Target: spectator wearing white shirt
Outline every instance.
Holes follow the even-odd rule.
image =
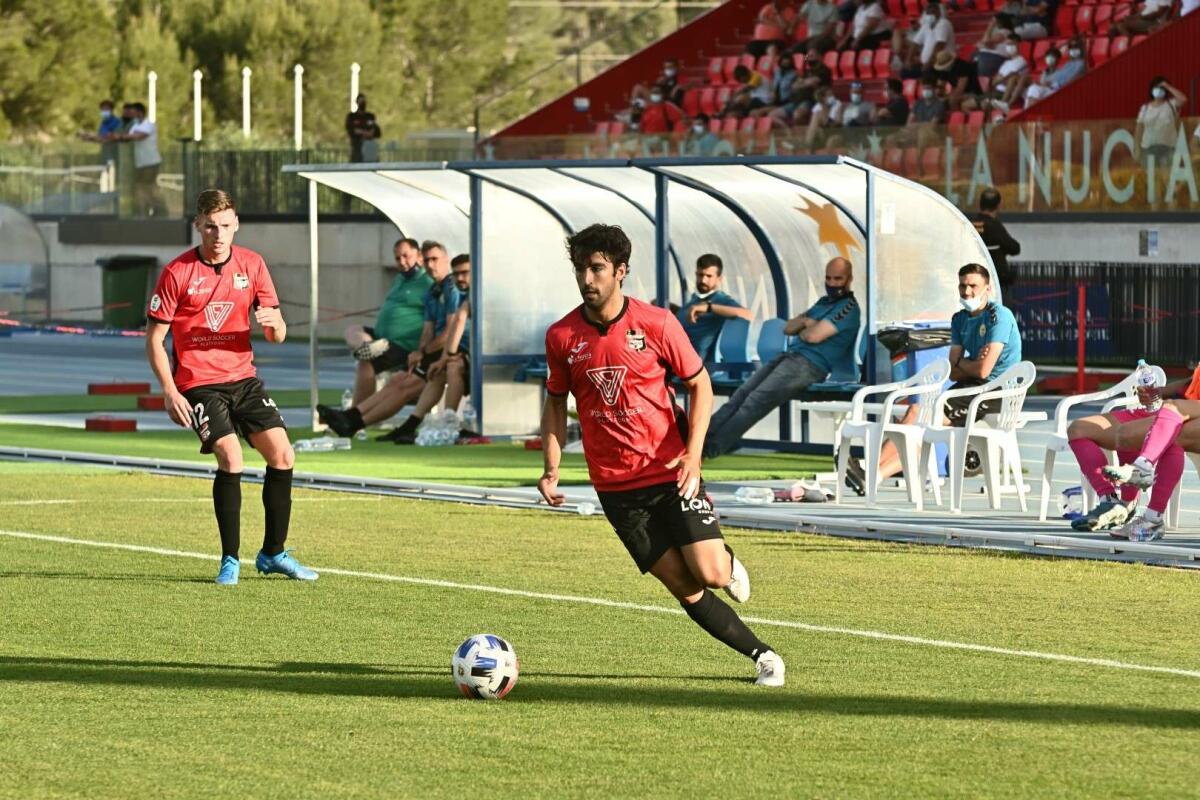
[[[911,78],[919,77],[925,68],[931,64],[936,54],[944,50],[955,51],[955,40],[953,26],[946,17],[944,8],[938,0],[930,0],[923,11],[916,30],[912,32],[896,30],[893,37],[893,52],[897,53],[900,61],[898,68],[903,77]]]
[[[1024,80],[1029,74],[1029,63],[1019,51],[1020,37],[1013,32],[1001,49],[1007,58],[1000,66],[992,80],[991,90],[999,95],[999,99],[1009,108],[1019,96]],[[1050,51],[1057,59],[1057,50]],[[1047,63],[1048,67],[1053,67],[1048,57]]]
[[[157,130],[155,124],[147,119],[147,109],[143,103],[137,102],[129,105],[134,115],[134,122],[125,134],[114,134],[113,138],[133,142],[134,168],[134,179],[133,196],[135,213],[142,216],[162,216],[166,214],[166,208],[157,187],[157,178],[162,159],[158,147]]]
[[[822,146],[824,142],[826,129],[840,127],[843,107],[831,88],[823,86],[817,89],[816,97],[805,138],[805,143],[808,148],[813,149]]]
[[[1150,82],[1150,98],[1138,112],[1135,139],[1138,158],[1148,163],[1152,157],[1158,167],[1168,163],[1172,155],[1181,123],[1180,111],[1186,104],[1188,96],[1174,87],[1162,76],[1157,76]]]
[[[862,0],[854,15],[852,23],[848,26],[843,25],[843,31],[838,43],[838,50],[851,49],[855,50],[874,49],[888,43],[892,36],[892,23],[881,3],[880,0]]]
[[[1140,5],[1140,11],[1125,17],[1113,24],[1113,30],[1116,35],[1125,35],[1130,36],[1151,33],[1166,22],[1173,4],[1173,0],[1144,0]]]

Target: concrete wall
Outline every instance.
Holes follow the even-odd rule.
[[[1038,223],[1006,222],[1009,231],[1022,247],[1021,255],[1015,260],[1138,263],[1200,263],[1200,225],[1195,223],[1125,222],[1100,223]],[[1139,255],[1139,243],[1141,231],[1157,231],[1158,255]]]

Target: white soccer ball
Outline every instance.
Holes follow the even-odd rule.
[[[457,648],[452,659],[452,674],[459,689],[465,697],[475,699],[502,699],[516,683],[519,671],[519,662],[513,647],[501,637],[491,634],[478,634],[468,638]]]

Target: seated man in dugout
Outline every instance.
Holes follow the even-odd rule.
[[[393,251],[397,274],[380,308],[374,326],[352,325],[345,330],[345,339],[357,361],[353,393],[353,404],[359,404],[376,392],[376,376],[389,371],[407,368],[410,354],[418,346],[423,326],[425,297],[434,280],[422,266],[420,248],[416,239],[402,238],[395,243]]]
[[[757,370],[712,417],[703,452],[704,458],[710,459],[733,450],[744,434],[767,414],[801,395],[810,384],[824,380],[836,366],[851,366],[855,365],[854,348],[860,325],[860,308],[851,290],[852,266],[849,260],[837,256],[825,265],[825,295],[805,312],[787,321],[784,332],[794,338],[788,349]]]
[[[444,246],[437,242],[427,241],[420,247],[426,269],[432,282],[424,298],[423,325],[418,347],[408,355],[408,371],[395,376],[379,391],[348,409],[344,410],[322,405],[317,405],[318,417],[339,435],[349,436],[370,425],[388,418],[406,405],[417,400],[425,386],[430,368],[441,358],[446,335],[447,322],[461,304],[461,294],[449,270],[449,259]]]
[[[962,267],[958,273],[960,304],[962,308],[951,317],[951,344],[949,353],[951,389],[978,386],[1002,375],[1022,360],[1021,338],[1014,313],[995,299],[989,269],[973,262]],[[940,424],[961,427],[966,425],[967,415],[973,396],[950,398],[946,404],[946,415]],[[879,481],[901,472],[901,460],[896,446],[889,440],[882,447],[878,472]],[[864,485],[865,474],[857,460],[849,458],[846,483]],[[981,404],[977,410],[977,419],[1000,411],[1000,401],[990,400]],[[918,411],[917,405],[910,405],[902,420],[903,424],[915,424]],[[936,398],[928,397],[922,402],[934,402]]]
[[[740,318],[749,322],[752,318],[751,312],[742,306],[731,296],[722,290],[723,276],[723,262],[717,254],[706,253],[697,258],[695,276],[695,291],[681,309],[672,303],[671,309],[675,312],[695,350],[705,362],[715,361],[718,338],[727,319]]]

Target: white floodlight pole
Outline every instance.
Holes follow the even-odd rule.
[[[361,67],[356,61],[350,68],[351,72],[350,91],[350,99],[349,103],[351,112],[356,111],[356,100],[359,93],[359,78]]]
[[[148,120],[152,123],[156,122],[156,93],[157,73],[152,70],[147,73],[148,93]]]
[[[251,103],[250,98],[252,69],[247,66],[242,68],[242,122],[243,134],[245,138],[251,137]]]
[[[302,148],[303,104],[303,75],[304,69],[302,65],[297,64],[294,68],[294,149],[299,152]]]
[[[194,119],[193,132],[193,140],[199,142],[202,138],[202,84],[203,76],[201,70],[197,69],[193,71],[193,90],[194,102],[193,115]]]

